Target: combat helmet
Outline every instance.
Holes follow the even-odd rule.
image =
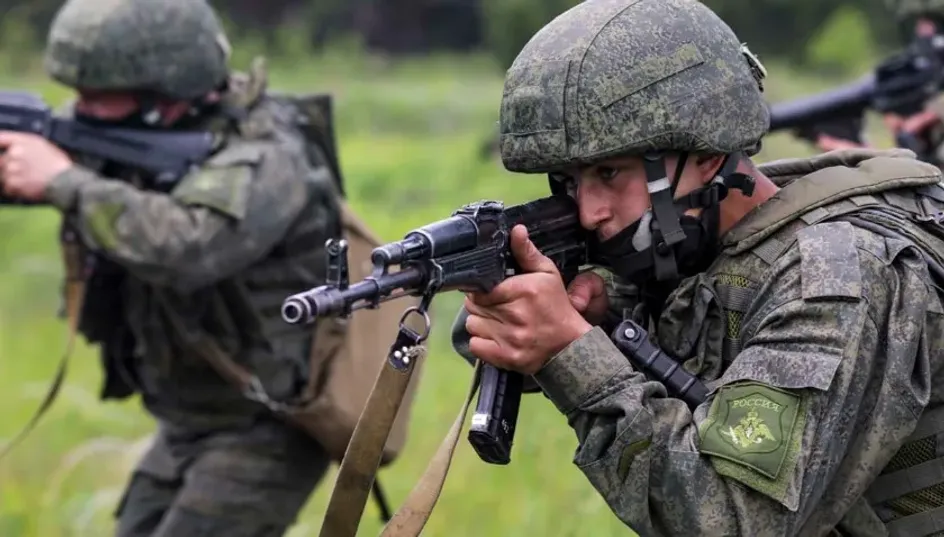
[[[190,100],[196,99],[219,87],[227,78],[230,47],[216,14],[205,0],[67,0],[55,15],[48,36],[44,64],[47,73],[58,82],[73,88],[124,90],[144,90],[173,99]]]
[[[718,203],[732,187],[752,194],[753,178],[733,172],[741,157],[756,153],[769,127],[769,112],[762,95],[765,68],[716,14],[697,0],[587,0],[564,12],[535,34],[519,53],[506,75],[500,114],[500,150],[503,163],[509,171],[550,174],[552,191],[561,192],[554,174],[570,167],[590,165],[615,156],[643,156],[653,208],[643,219],[598,247],[621,275],[653,268],[659,280],[675,279],[686,259],[705,258],[707,246],[717,242]],[[663,155],[670,152],[680,154],[683,161],[691,153],[727,155],[716,181],[680,200],[673,200],[679,177],[667,178]],[[681,213],[691,207],[703,207],[701,218],[685,216]]]
[[[899,20],[906,20],[914,17],[925,16],[939,19],[944,18],[944,0],[886,0],[885,3],[888,9],[893,12]]]

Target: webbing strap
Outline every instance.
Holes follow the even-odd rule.
[[[918,537],[931,535],[944,530],[944,506],[901,518],[885,523],[890,537]]]
[[[85,284],[81,270],[81,248],[76,242],[67,242],[62,244],[63,260],[65,267],[66,280],[65,285],[65,307],[68,323],[68,335],[65,349],[59,361],[55,375],[40,406],[20,432],[0,450],[0,459],[6,457],[35,427],[41,418],[51,407],[58,395],[67,373],[69,360],[73,352],[78,329],[79,321],[85,296]]]
[[[377,378],[356,425],[353,434],[342,459],[339,471],[320,532],[320,537],[356,537],[359,523],[382,457],[383,448],[398,412],[413,373],[416,361],[425,355],[425,348],[421,345],[419,336],[402,326],[399,334],[378,374]]]
[[[415,537],[419,535],[427,522],[443,488],[466,416],[470,405],[479,385],[481,362],[476,361],[473,379],[466,398],[454,423],[430,462],[425,472],[404,503],[384,529],[380,537]]]
[[[715,285],[721,305],[725,310],[742,313],[746,313],[754,297],[755,299],[756,291],[752,289],[719,283]]]
[[[944,482],[944,457],[940,457],[899,470],[879,475],[871,485],[865,494],[871,504],[882,503],[931,486]],[[936,435],[944,432],[944,406],[930,410],[926,410],[919,419],[915,429],[905,442],[907,444],[932,435]]]
[[[925,410],[920,417],[915,429],[906,441],[908,443],[924,438],[933,434],[944,433],[944,405],[930,410]]]
[[[367,490],[371,485],[379,462],[381,451],[403,396],[406,383],[398,390],[383,372],[393,368],[385,364],[372,391],[367,405],[359,418],[355,431],[344,457],[321,530],[320,537],[346,537],[355,535],[362,515]],[[472,382],[458,415],[424,473],[404,503],[383,530],[381,537],[415,537],[419,535],[427,522],[443,488],[467,413],[480,382],[481,362],[476,361]],[[386,405],[388,411],[380,412],[371,410],[378,404]]]
[[[878,476],[870,486],[866,494],[870,503],[875,504],[882,503],[931,486],[937,484],[944,483],[944,458],[937,458],[894,472]]]

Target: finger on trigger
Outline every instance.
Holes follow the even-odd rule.
[[[517,299],[522,295],[521,281],[521,277],[512,277],[504,280],[497,285],[487,294],[479,295],[473,298],[473,303],[480,308],[488,308],[499,307]],[[494,316],[485,314],[492,318]]]
[[[22,157],[24,153],[24,147],[20,144],[11,143],[7,148],[5,152],[5,156],[11,159],[17,159]]]

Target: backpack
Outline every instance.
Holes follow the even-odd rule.
[[[289,414],[288,418],[318,440],[336,462],[341,460],[389,350],[398,333],[400,317],[405,309],[419,304],[417,297],[404,297],[397,300],[383,303],[376,309],[364,309],[354,312],[348,319],[328,318],[319,320],[314,331],[314,344],[309,360],[311,376],[301,396],[304,406]],[[305,140],[310,162],[327,163],[332,172],[340,199],[342,234],[348,243],[349,277],[351,282],[360,281],[372,273],[371,252],[382,243],[345,201],[343,180],[334,133],[331,95],[315,94],[300,96],[270,93],[269,97],[296,110],[295,125]],[[381,466],[386,466],[395,460],[405,444],[412,405],[420,375],[416,369],[383,450]]]

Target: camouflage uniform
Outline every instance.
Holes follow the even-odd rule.
[[[268,396],[279,401],[295,396],[306,381],[311,335],[281,322],[281,299],[299,289],[324,283],[324,241],[341,233],[335,183],[326,162],[309,159],[304,139],[292,127],[293,111],[263,92],[266,80],[261,69],[247,75],[227,72],[228,45],[212,9],[201,0],[143,1],[70,0],[60,9],[50,31],[46,64],[51,76],[70,87],[147,90],[169,98],[196,101],[213,90],[223,88],[223,104],[186,120],[186,128],[209,130],[218,135],[219,149],[198,169],[192,170],[168,193],[136,188],[137,175],[126,170],[99,169],[78,164],[54,178],[47,192],[48,200],[66,214],[85,246],[121,270],[109,287],[121,311],[83,316],[83,330],[87,335],[112,322],[121,325],[101,347],[106,376],[103,398],[125,398],[136,391],[159,425],[155,440],[135,471],[117,511],[119,537],[188,535],[279,536],[286,531],[327,469],[330,460],[321,446],[302,431],[275,418],[264,405],[249,399],[221,376],[201,357],[201,342],[210,337],[237,362],[255,373]]]
[[[940,406],[944,393],[939,386],[944,362],[944,312],[921,253],[906,236],[887,238],[889,219],[944,251],[944,242],[917,229],[888,199],[905,206],[933,205],[935,212],[944,206],[903,186],[935,186],[941,175],[908,156],[862,154],[840,163],[835,153],[813,159],[773,163],[760,169],[786,188],[723,236],[724,251],[706,272],[685,279],[669,298],[651,334],[664,350],[709,384],[713,396],[693,413],[679,400],[668,398],[664,387],[634,370],[599,327],[554,357],[534,378],[572,426],[580,443],[574,460],[619,517],[641,535],[839,535],[862,536],[926,535],[907,518],[940,506],[944,483],[931,480],[907,492],[887,484],[943,454],[936,438],[944,432]],[[796,216],[789,213],[800,204],[805,210]],[[923,412],[931,418],[920,428]]]
[[[758,170],[782,188],[718,239],[718,251],[707,269],[683,276],[655,314],[647,310],[620,273],[607,284],[613,309],[645,326],[664,351],[709,385],[709,398],[693,410],[634,368],[598,326],[550,359],[533,378],[574,429],[579,443],[573,460],[619,518],[641,535],[850,536],[944,535],[938,512],[944,511],[944,369],[944,310],[939,289],[944,280],[944,188],[940,171],[902,150],[879,152],[861,150],[769,163]],[[757,61],[739,57],[737,37],[707,7],[693,0],[589,0],[559,16],[531,39],[508,72],[502,102],[502,158],[511,171],[552,174],[564,166],[592,164],[611,157],[663,151],[720,154],[750,150],[766,131],[767,113],[761,101]],[[665,178],[649,176],[652,205]],[[466,338],[455,337],[457,350],[467,353]]]

